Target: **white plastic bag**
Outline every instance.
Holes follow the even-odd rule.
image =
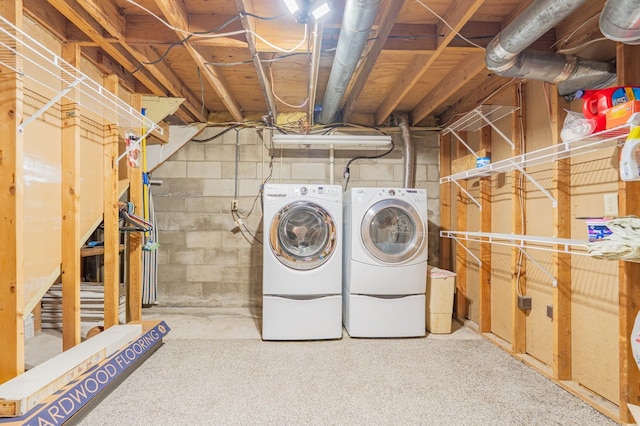
[[[594,132],[597,124],[595,119],[588,119],[581,113],[570,111],[567,112],[561,133],[561,139],[566,142],[584,137]]]

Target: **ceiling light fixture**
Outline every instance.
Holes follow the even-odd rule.
[[[338,146],[351,148],[364,147],[385,147],[391,145],[391,137],[387,135],[382,136],[378,135],[373,136],[365,135],[337,134],[332,135],[314,134],[273,134],[272,141],[274,145],[279,147],[290,146],[305,146],[318,148],[323,147]]]
[[[313,3],[312,12],[312,14],[316,20],[320,19],[321,18],[330,12],[330,8],[328,3],[325,1],[317,1]]]
[[[292,15],[299,11],[300,9],[297,0],[284,0],[284,3],[287,8]]]
[[[330,12],[330,8],[329,3],[325,0],[283,0],[285,5],[290,13],[295,17],[296,22],[304,24],[308,23],[310,16],[313,16],[316,21]]]

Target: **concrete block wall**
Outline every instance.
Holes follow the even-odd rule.
[[[207,128],[196,140],[210,140],[206,142],[191,141],[153,172],[152,179],[162,181],[162,185],[152,187],[159,233],[158,302],[163,305],[215,307],[260,307],[262,298],[262,215],[260,194],[261,186],[266,179],[274,183],[330,183],[329,150],[303,149],[269,150],[269,137],[262,131],[248,128],[224,132],[219,128]],[[429,264],[437,265],[439,252],[439,140],[436,132],[412,133],[416,151],[416,187],[428,189]],[[402,187],[403,178],[402,139],[399,133],[394,133],[395,150],[384,158],[353,161],[350,167],[349,188],[361,186]],[[344,188],[343,170],[348,161],[355,156],[372,155],[371,151],[348,151],[335,149],[334,183]],[[232,214],[231,206],[234,199],[238,199],[240,226]]]

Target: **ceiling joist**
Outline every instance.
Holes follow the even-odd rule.
[[[213,68],[207,66],[206,62],[201,53],[196,50],[187,40],[183,45],[194,61],[197,67],[202,75],[216,92],[229,112],[236,121],[242,121],[243,115],[240,106],[228,87],[223,75]],[[178,29],[188,29],[188,13],[183,2],[178,3],[168,0],[155,0],[156,5],[158,6],[169,24]],[[181,31],[177,31],[179,38],[184,38],[187,34]]]
[[[431,55],[422,55],[416,56],[405,70],[385,99],[377,109],[375,115],[375,121],[378,125],[384,122],[394,110],[402,100],[413,88],[431,66],[445,50],[455,36],[473,16],[485,0],[456,0],[451,2],[443,18],[447,25],[441,23],[437,24],[437,34],[443,34],[443,38],[438,38],[438,45],[436,51]]]

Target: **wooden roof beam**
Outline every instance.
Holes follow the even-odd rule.
[[[138,66],[131,59],[126,52],[121,51],[122,47],[114,45],[105,40],[103,34],[103,29],[89,13],[81,7],[76,0],[46,0],[59,11],[72,23],[76,26],[94,42],[129,72],[133,71]],[[155,95],[166,96],[166,90],[142,71],[135,74],[136,79]]]
[[[376,39],[364,58],[360,61],[349,86],[346,100],[343,109],[343,121],[349,121],[355,109],[355,105],[384,46],[393,28],[398,15],[404,3],[404,0],[386,0],[379,11],[378,16],[380,19]]]
[[[471,18],[484,2],[484,0],[453,0],[442,18],[453,28],[453,30],[441,22],[437,25],[437,34],[443,34],[443,37],[438,39],[438,45],[436,51],[430,55],[417,55],[410,63],[405,70],[375,113],[375,121],[378,125],[384,122],[407,94],[409,93],[430,67],[438,58],[450,43],[456,35]]]
[[[127,23],[126,19],[118,13],[117,5],[110,1],[85,0],[82,5],[89,15],[104,28],[107,33],[114,37],[131,56],[141,63],[144,63],[144,68],[166,88],[171,96],[185,98],[184,107],[195,117],[200,121],[205,121],[206,117],[201,110],[198,99],[182,82],[169,67],[162,61],[152,65],[147,65],[146,63],[151,62],[162,55],[149,46],[138,47],[134,47],[125,42],[125,38]]]
[[[465,57],[459,65],[455,68],[456,78],[450,78],[438,85],[423,98],[414,108],[410,114],[410,122],[414,124],[419,122],[426,117],[440,105],[478,74],[486,69],[484,51],[479,51]]]
[[[206,80],[211,85],[235,120],[239,121],[243,121],[243,114],[239,105],[228,87],[223,75],[216,70],[207,66],[206,61],[198,51],[187,41],[183,44],[185,48],[194,60],[197,66]],[[175,2],[171,0],[154,0],[157,5],[170,25],[179,29],[188,29],[188,13],[183,2]],[[183,39],[185,35],[178,31],[178,36]]]
[[[253,30],[251,23],[247,18],[245,0],[236,0],[237,9],[241,16],[242,27],[247,31],[246,37],[251,56],[255,67],[259,83],[262,90],[264,99],[267,105],[269,115],[274,122],[277,116],[277,111],[274,97],[271,85],[269,80],[266,76],[263,66],[256,48],[255,38],[254,34],[248,32]]]
[[[165,26],[159,24],[156,18],[146,15],[128,15],[124,40],[129,44],[138,44],[169,45],[178,41],[176,32]],[[207,32],[219,27],[230,21],[235,16],[223,15],[199,14],[190,14],[188,18],[189,25],[188,30],[191,32]],[[248,44],[244,34],[231,35],[233,36],[203,38],[205,37],[193,37],[188,41],[193,45],[240,48],[247,48]],[[242,24],[239,19],[232,22],[223,28],[219,33],[229,33],[243,30]]]

